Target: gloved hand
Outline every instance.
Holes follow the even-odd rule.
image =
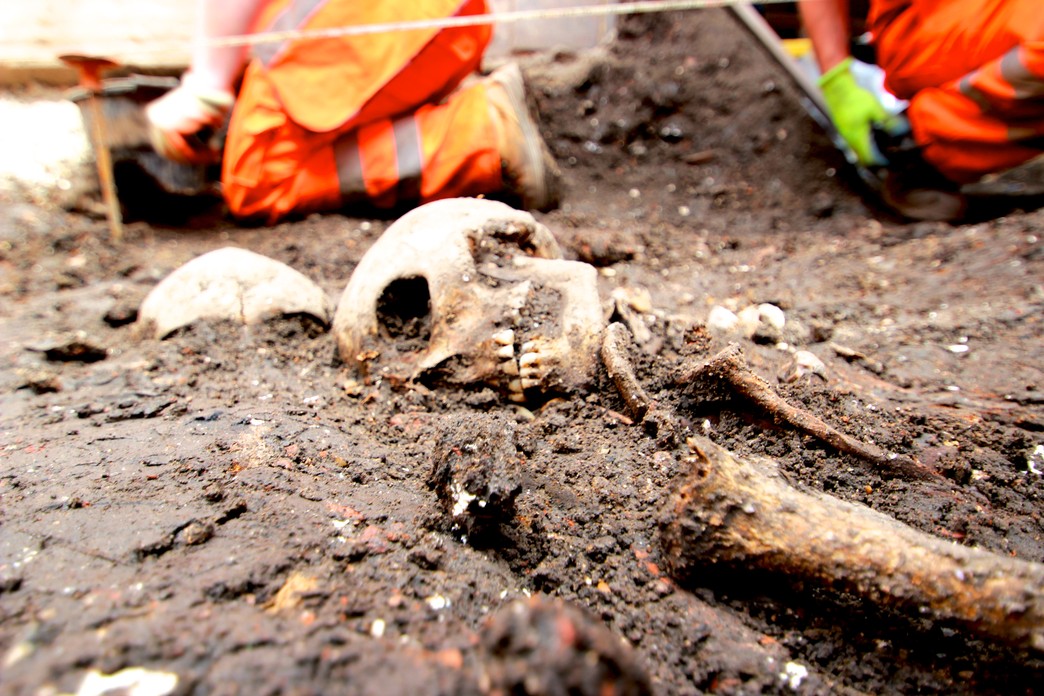
[[[144,111],[149,124],[150,138],[154,147],[159,154],[174,161],[191,164],[209,164],[218,161],[222,154],[209,143],[209,136],[222,125],[234,102],[234,95],[227,91],[202,88],[190,73],[186,73],[179,86],[148,105]]]
[[[855,153],[860,165],[886,165],[887,161],[875,144],[872,131],[875,124],[891,131],[896,118],[887,112],[874,94],[857,83],[851,70],[852,58],[848,57],[821,76],[819,84],[829,109],[831,118],[837,131]]]

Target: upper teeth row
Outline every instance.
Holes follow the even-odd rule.
[[[515,333],[512,329],[504,329],[493,334],[493,340],[500,347],[496,349],[496,354],[501,360],[500,368],[509,378],[507,385],[509,400],[516,402],[525,402],[524,390],[540,386],[540,367],[541,357],[535,341],[528,341],[520,346],[521,354],[516,362],[514,349]]]

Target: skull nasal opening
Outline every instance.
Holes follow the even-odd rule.
[[[396,279],[386,287],[377,302],[376,313],[379,325],[389,339],[414,340],[425,342],[430,341],[431,331],[430,291],[426,278],[414,276]]]

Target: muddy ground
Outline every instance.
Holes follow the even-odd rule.
[[[774,573],[672,573],[661,546],[661,527],[671,514],[673,492],[690,470],[687,446],[636,422],[604,373],[590,390],[520,410],[490,390],[452,391],[355,378],[339,363],[331,334],[295,318],[252,327],[205,322],[162,342],[141,336],[133,322],[138,304],[161,277],[205,251],[233,244],[290,264],[337,299],[354,267],[389,222],[343,215],[316,216],[266,229],[243,229],[212,213],[177,226],[131,221],[124,245],[110,244],[104,219],[11,199],[0,208],[0,501],[0,692],[15,694],[76,692],[86,674],[140,667],[177,676],[177,693],[414,694],[501,693],[1033,693],[1042,681],[1042,655],[917,612],[888,610],[856,595]],[[562,209],[540,216],[572,257],[598,265],[601,296],[623,287],[649,290],[651,341],[630,354],[644,389],[688,427],[743,456],[771,456],[792,484],[869,506],[937,538],[1028,561],[1044,562],[1044,372],[1044,214],[1030,201],[1007,201],[1004,209],[977,207],[971,222],[905,224],[864,203],[824,136],[808,121],[784,78],[722,12],[712,11],[626,19],[612,48],[602,56],[539,55],[526,58],[551,144],[569,185]],[[686,362],[707,358],[729,342],[704,326],[714,304],[736,309],[766,301],[786,311],[784,335],[739,340],[746,360],[784,396],[853,436],[916,459],[936,474],[923,481],[894,474],[796,431],[740,400],[706,403],[684,396],[674,377]],[[463,450],[493,466],[512,497],[466,535],[444,508],[433,469]],[[781,383],[795,348],[813,352],[826,372]]]

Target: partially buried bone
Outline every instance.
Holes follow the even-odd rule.
[[[138,323],[157,338],[164,338],[179,329],[202,319],[226,319],[248,324],[258,323],[277,316],[300,315],[311,317],[324,327],[329,324],[330,306],[325,293],[313,282],[299,272],[277,261],[244,249],[226,247],[200,256],[188,262],[167,276],[149,294],[140,307]]]
[[[405,377],[431,385],[489,385],[519,403],[534,395],[574,390],[591,382],[597,366],[597,352],[604,320],[598,295],[595,269],[587,264],[561,259],[560,248],[549,231],[528,214],[496,202],[477,199],[450,199],[423,205],[395,222],[363,257],[342,294],[333,323],[341,360],[358,371],[373,375],[406,373]]]
[[[776,418],[824,441],[841,451],[863,458],[882,469],[896,472],[910,478],[928,479],[937,478],[938,474],[908,456],[892,454],[869,442],[862,442],[834,428],[808,410],[795,407],[782,398],[759,376],[749,367],[738,345],[732,344],[710,359],[701,363],[689,363],[682,370],[676,381],[690,394],[701,400],[713,400],[721,396],[738,395],[754,403]]]
[[[785,574],[797,583],[810,583],[847,591],[885,606],[963,626],[984,637],[1044,652],[1044,565],[948,542],[912,528],[871,509],[811,490],[807,491],[790,486],[772,463],[740,459],[702,436],[690,440],[692,470],[675,496],[673,511],[663,529],[664,552],[674,572],[685,576],[696,572],[706,575],[717,568],[771,571]]]

